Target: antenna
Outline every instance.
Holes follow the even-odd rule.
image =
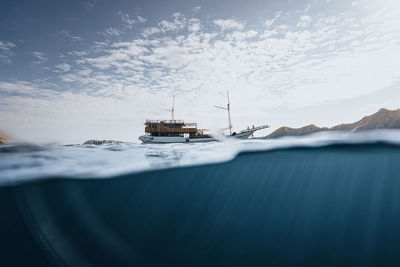
[[[230,135],[232,135],[232,128],[231,119],[230,108],[229,93],[227,89],[227,98],[228,102],[227,105],[228,115],[229,125]]]
[[[227,128],[228,130],[229,128],[230,134],[231,136],[232,134],[232,125],[231,121],[230,106],[229,93],[227,89],[227,99],[228,101],[226,109],[225,107],[223,107],[214,105],[215,107],[220,109],[227,110],[228,112],[228,120],[229,124]]]

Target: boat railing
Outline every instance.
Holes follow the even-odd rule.
[[[241,131],[238,133],[254,132],[259,130],[269,128],[269,125],[263,125],[261,126],[255,127],[253,126]]]
[[[170,123],[182,124],[185,122],[182,120],[146,120],[146,123]]]

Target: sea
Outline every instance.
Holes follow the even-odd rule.
[[[218,142],[186,144],[139,144],[131,143],[94,145],[72,144],[67,145],[18,143],[0,146],[0,266],[400,266],[400,130],[377,130],[357,133],[327,133],[267,140],[261,139],[238,140],[222,139]]]

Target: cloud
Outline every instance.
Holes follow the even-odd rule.
[[[120,30],[112,27],[110,27],[106,29],[105,32],[106,35],[114,36],[118,36],[122,34],[124,32]]]
[[[213,23],[219,27],[222,31],[231,30],[242,30],[244,27],[244,23],[242,22],[240,22],[234,19],[216,19],[218,20],[213,20]]]
[[[185,28],[185,27],[189,27],[189,31],[198,31],[200,28],[200,24],[198,19],[193,18],[188,21],[185,16],[178,12],[172,14],[171,18],[173,19],[171,20],[161,20],[157,25],[157,27],[150,27],[143,29],[142,34],[143,37],[147,38],[152,35],[160,33],[166,33],[171,31],[175,31],[176,32]]]
[[[16,81],[8,82],[0,81],[0,94],[15,95],[15,96],[26,97],[32,97],[36,98],[45,97],[51,97],[57,95],[56,91],[54,91],[44,88],[42,88],[36,84],[31,82],[23,81]]]
[[[266,20],[265,23],[264,23],[267,28],[270,28],[276,21],[276,20],[280,18],[282,13],[283,12],[280,11],[276,12],[273,18],[269,19]]]
[[[16,47],[16,45],[14,43],[5,41],[0,41],[0,63],[5,63],[10,64],[11,62],[10,58],[16,54],[12,52],[12,48]]]
[[[195,18],[192,18],[188,20],[188,25],[187,27],[190,32],[196,32],[200,31],[201,27],[201,22],[200,20]]]
[[[131,15],[122,11],[119,11],[118,14],[121,18],[124,23],[126,23],[123,25],[130,29],[132,29],[133,25],[139,23],[143,23],[147,22],[147,19],[143,17],[139,16],[136,16],[136,18],[132,17],[131,16]]]
[[[0,120],[4,128],[12,130],[19,138],[34,142],[45,142],[54,141],[64,143],[80,143],[92,138],[106,138],[120,140],[130,140],[135,141],[136,137],[132,136],[132,132],[141,131],[142,117],[146,110],[139,104],[132,113],[132,104],[135,99],[121,99],[117,102],[114,98],[89,95],[90,93],[79,91],[56,91],[47,89],[27,81],[13,81],[11,82],[0,82],[0,94],[7,94],[7,97],[0,97],[0,107],[8,107],[4,109],[0,108]],[[150,99],[146,103],[157,105],[163,102],[159,97],[144,93],[135,95],[141,99]],[[100,129],[105,128],[114,130],[107,133]]]
[[[192,9],[194,13],[198,13],[201,9],[201,6],[194,6]]]
[[[55,35],[64,39],[68,39],[73,41],[76,42],[81,42],[83,40],[82,37],[75,35],[71,34],[70,32],[66,30],[61,30],[63,31],[60,31]]]
[[[6,42],[0,41],[0,49],[1,51],[8,50],[11,48],[15,47],[16,45],[14,43],[10,42]]]
[[[145,28],[142,33],[143,36],[147,38],[148,37],[151,35],[156,34],[161,32],[161,30],[159,28],[155,27],[148,27],[150,28]]]
[[[139,16],[137,16],[137,21],[140,23],[146,23],[147,21],[147,19],[143,17]]]
[[[161,29],[163,32],[177,30],[179,29],[179,25],[178,25],[173,22],[167,21],[168,20],[164,20],[162,21],[158,24]]]
[[[137,22],[136,19],[132,18],[131,17],[128,13],[125,13],[121,11],[119,11],[118,14],[119,15],[121,16],[122,21],[126,23],[128,25],[132,25],[136,23]]]
[[[55,69],[56,68],[61,71],[63,72],[67,72],[71,70],[71,65],[65,63],[63,64],[59,64],[55,65]]]
[[[290,25],[276,23],[281,13],[277,13],[270,19],[275,19],[268,29],[259,33],[258,28],[244,30],[244,24],[233,19],[212,21],[213,24],[228,32],[213,31],[209,24],[200,29],[202,22],[196,18],[188,18],[176,12],[167,23],[163,20],[155,27],[145,28],[141,37],[125,42],[104,43],[100,46],[98,55],[92,54],[84,55],[80,60],[80,67],[61,77],[64,82],[78,84],[74,87],[85,87],[93,94],[103,96],[107,95],[117,98],[132,97],[133,91],[144,92],[152,91],[163,92],[173,92],[184,95],[202,91],[200,96],[214,94],[215,88],[230,89],[234,93],[241,96],[244,102],[263,98],[272,106],[277,105],[274,99],[282,99],[292,105],[309,105],[317,102],[355,96],[379,88],[378,83],[363,77],[375,77],[380,73],[383,80],[377,79],[381,85],[392,83],[398,75],[394,71],[398,54],[394,28],[380,29],[370,28],[382,22],[376,21],[360,20],[351,13],[343,13],[339,15],[320,17],[314,22],[316,26],[311,30],[304,27],[312,22],[311,16],[303,15],[299,23]],[[371,40],[384,32],[392,38],[385,38]],[[384,51],[389,48],[393,55],[388,57]],[[309,95],[307,99],[295,100],[302,95]],[[242,90],[252,91],[251,95],[242,94]],[[342,91],[350,86],[350,93]],[[364,62],[362,67],[357,66],[357,62]],[[367,64],[368,60],[380,64]],[[378,57],[380,61],[371,59]],[[310,96],[306,91],[313,92]],[[366,45],[367,40],[372,45]]]
[[[84,3],[83,4],[85,9],[89,11],[92,11],[97,1],[98,0],[90,0],[88,1],[84,1]]]
[[[46,56],[44,52],[34,51],[36,52],[31,52],[31,55],[34,56],[35,60],[34,62],[33,60],[33,63],[38,64],[42,64],[48,61],[48,57]]]
[[[88,54],[88,52],[86,51],[71,51],[73,52],[69,52],[68,54],[74,56],[78,56],[80,57]]]
[[[170,16],[174,19],[172,21],[164,20],[160,21],[158,24],[159,27],[162,32],[175,31],[182,29],[186,26],[187,19],[180,13],[178,11]]]
[[[305,27],[309,26],[312,20],[310,16],[306,15],[304,15],[300,17],[300,21],[299,22],[296,26],[297,27]]]

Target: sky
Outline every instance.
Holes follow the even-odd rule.
[[[281,126],[298,127],[309,124],[330,127],[340,123],[353,122],[382,108],[397,109],[400,103],[400,2],[388,0],[303,0],[198,1],[192,0],[154,1],[91,0],[49,1],[15,1],[3,0],[0,5],[0,127],[21,140],[35,142],[82,143],[89,139],[109,139],[138,142],[137,138],[144,133],[144,120],[149,119],[170,119],[169,109],[175,96],[175,118],[198,123],[199,128],[218,129],[227,127],[227,114],[213,105],[226,105],[226,90],[230,94],[233,128],[237,131],[253,125],[269,124],[271,128],[258,134],[265,135]]]

